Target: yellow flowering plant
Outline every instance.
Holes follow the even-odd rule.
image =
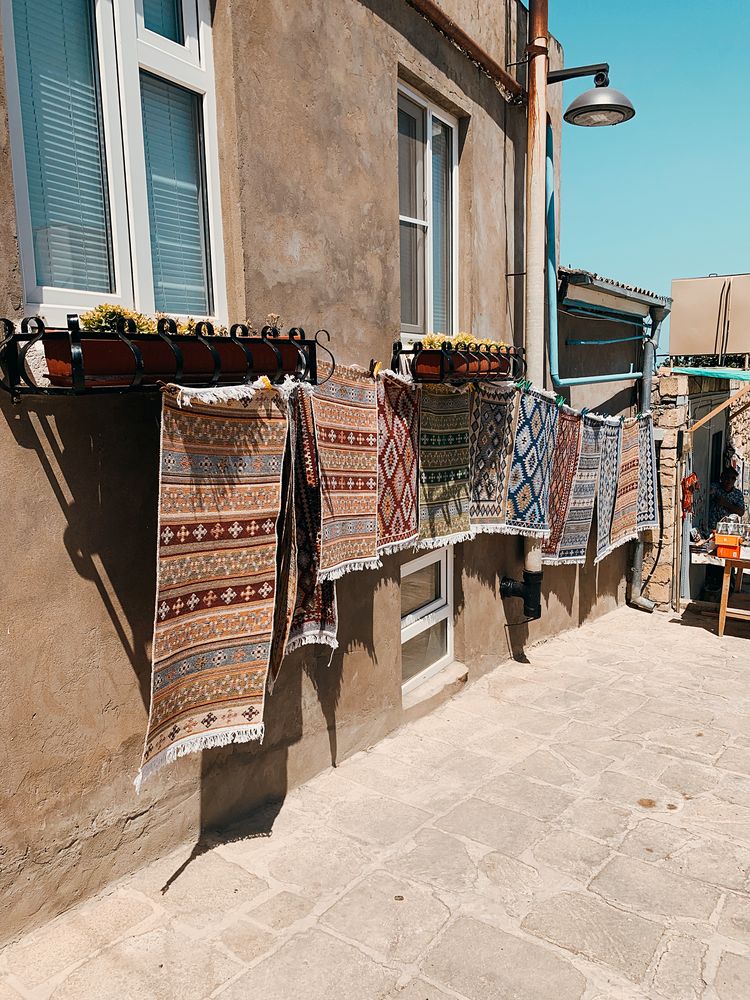
[[[478,338],[468,332],[461,332],[450,337],[440,333],[428,334],[422,338],[420,342],[423,349],[440,349],[445,342],[457,349],[466,350],[472,345],[497,348],[503,348],[507,346],[504,342],[486,338]]]

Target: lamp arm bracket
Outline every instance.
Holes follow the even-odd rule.
[[[593,76],[597,87],[605,87],[609,85],[609,63],[599,63],[582,66],[563,69],[549,72],[547,78],[548,84],[557,83],[576,78],[589,76]]]

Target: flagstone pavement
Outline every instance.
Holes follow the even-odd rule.
[[[182,868],[191,850],[177,852],[6,948],[0,959],[0,998],[201,1000],[210,996],[230,1000],[609,1000],[748,1000],[750,996],[750,644],[733,623],[723,640],[712,634],[713,619],[622,610],[528,650],[528,662],[506,662],[437,711],[289,794],[267,837],[252,836],[252,827],[234,829]]]

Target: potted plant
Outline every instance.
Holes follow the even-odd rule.
[[[489,339],[478,339],[465,331],[449,337],[439,334],[429,334],[420,341],[420,349],[413,359],[413,371],[422,382],[450,380],[451,376],[464,379],[477,375],[493,377],[500,379],[507,377],[512,369],[507,344]]]
[[[45,330],[43,341],[51,384],[58,386],[74,385],[74,368],[82,369],[84,387],[130,385],[136,375],[138,355],[142,363],[141,385],[152,385],[160,381],[180,381],[189,384],[212,384],[244,381],[250,371],[253,378],[262,375],[277,377],[282,373],[294,373],[301,359],[292,332],[284,339],[279,338],[278,317],[273,315],[259,338],[250,324],[236,324],[231,329],[191,318],[179,322],[162,315],[151,317],[120,306],[102,305],[81,314],[79,322],[72,321],[67,330]],[[80,347],[80,365],[74,366],[73,351]]]

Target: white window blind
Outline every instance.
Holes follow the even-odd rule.
[[[211,311],[208,299],[207,251],[205,232],[200,133],[201,129],[199,98],[196,94],[146,73],[141,73],[141,95],[155,303],[157,310],[173,313],[205,314]]]
[[[109,211],[92,0],[13,0],[13,23],[31,223],[33,251],[37,284],[108,293],[114,290]]]
[[[156,33],[181,45],[184,40],[182,18],[182,0],[143,0],[143,6],[144,24],[147,29]]]
[[[419,337],[427,333],[441,333],[449,336],[455,332],[456,272],[456,235],[457,193],[456,189],[457,157],[456,133],[457,122],[410,88],[400,84],[398,98],[398,165],[400,252],[401,329],[406,337]]]

